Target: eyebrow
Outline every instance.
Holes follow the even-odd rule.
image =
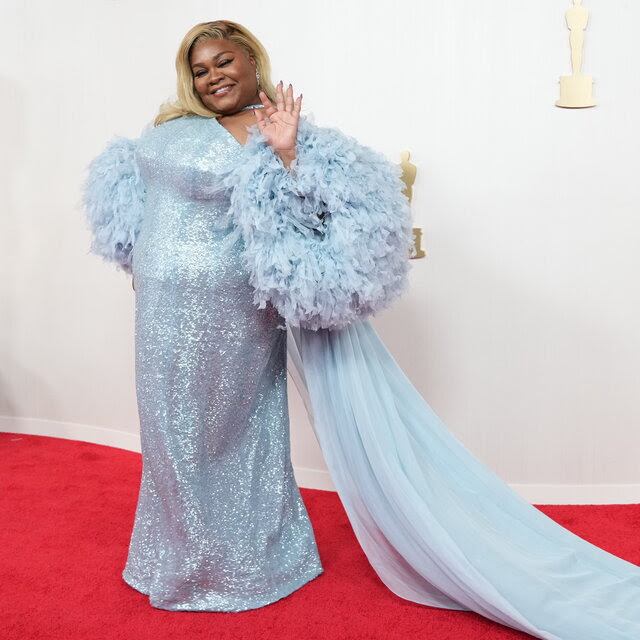
[[[219,53],[212,57],[213,60],[216,60],[221,56],[226,53],[234,53],[231,51],[223,51]],[[196,63],[192,65],[192,68],[194,68],[198,66],[205,66],[201,63]]]

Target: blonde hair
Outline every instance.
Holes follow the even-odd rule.
[[[248,29],[237,23],[226,20],[218,20],[210,22],[200,23],[191,28],[184,37],[180,45],[175,62],[177,74],[177,100],[165,102],[161,106],[153,124],[157,126],[172,119],[195,114],[207,117],[215,117],[222,115],[211,110],[204,105],[194,88],[193,77],[189,58],[194,46],[208,39],[226,39],[236,44],[255,57],[256,69],[260,75],[260,87],[272,102],[276,102],[276,90],[270,79],[271,72],[270,61],[268,55],[262,44]]]

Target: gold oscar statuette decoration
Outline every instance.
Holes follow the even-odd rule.
[[[409,161],[410,152],[407,150],[401,152],[401,159],[400,166],[402,170],[401,179],[406,185],[402,192],[408,199],[410,205],[412,200],[412,195],[413,185],[415,181],[417,170],[416,166]],[[410,253],[410,259],[420,258],[425,257],[426,253],[421,249],[422,229],[418,227],[413,227],[413,235],[414,243]]]
[[[573,0],[573,6],[565,12],[566,23],[570,32],[572,75],[560,77],[560,98],[555,102],[555,106],[571,108],[581,108],[595,106],[596,102],[592,99],[592,87],[593,77],[581,75],[583,44],[584,46],[584,32],[588,21],[589,11],[581,6],[581,0]]]

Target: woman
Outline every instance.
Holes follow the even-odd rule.
[[[286,391],[286,351],[333,479],[363,550],[385,584],[400,597],[431,606],[472,611],[545,640],[628,640],[640,638],[640,568],[582,540],[522,499],[478,460],[447,430],[393,360],[367,319],[406,290],[412,227],[398,167],[337,129],[318,127],[300,114],[302,95],[294,100],[292,87],[270,85],[268,56],[249,30],[227,20],[198,24],[186,34],[177,56],[178,103],[162,108],[153,128],[137,140],[116,139],[92,162],[85,188],[86,211],[94,236],[92,250],[134,275],[136,294],[136,375],[144,472],[124,580],[148,596],[153,607],[175,610],[240,611],[278,600],[323,572],[313,532],[290,467]]]

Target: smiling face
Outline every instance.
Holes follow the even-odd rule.
[[[194,87],[204,105],[216,113],[231,114],[250,104],[261,104],[257,89],[255,58],[233,42],[225,39],[208,39],[195,46],[191,52],[190,63],[193,76]],[[223,87],[230,87],[217,93],[213,92]]]

